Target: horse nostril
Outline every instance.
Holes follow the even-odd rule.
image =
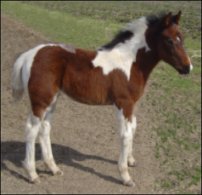
[[[192,68],[188,65],[183,68],[178,70],[180,74],[189,74],[191,69]]]
[[[191,69],[190,65],[186,66],[186,68],[184,70],[184,74],[186,74],[190,73]]]

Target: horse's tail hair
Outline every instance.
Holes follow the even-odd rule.
[[[25,64],[25,60],[23,58],[23,54],[21,54],[17,59],[14,64],[13,68],[12,77],[12,94],[14,99],[16,100],[20,100],[22,98],[24,91],[24,87],[22,75],[23,67]]]
[[[32,64],[35,56],[40,49],[46,45],[40,45],[38,46],[33,48],[23,53],[19,56],[15,62],[13,67],[12,80],[12,94],[15,100],[20,100],[22,97],[25,89],[27,89],[28,81],[29,81]]]

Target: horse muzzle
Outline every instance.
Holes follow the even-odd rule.
[[[178,69],[177,69],[179,73],[179,74],[183,74],[184,75],[188,74],[192,71],[193,67],[193,65],[191,64],[189,65],[187,65],[182,68]]]

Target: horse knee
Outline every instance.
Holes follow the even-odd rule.
[[[27,121],[25,131],[26,136],[26,140],[29,141],[35,140],[35,139],[37,136],[40,128],[41,122],[39,118],[33,115],[30,115]]]
[[[43,121],[42,124],[40,131],[40,135],[46,136],[50,134],[51,126],[50,122],[46,121]]]
[[[132,132],[132,130],[129,131],[131,132],[124,132],[121,136],[121,141],[124,147],[125,147],[129,146],[130,142],[131,142],[133,137]]]

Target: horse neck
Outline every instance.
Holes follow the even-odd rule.
[[[156,51],[151,51],[153,50],[147,51],[144,49],[140,49],[142,50],[138,51],[136,62],[134,62],[132,67],[131,74],[131,78],[132,82],[137,81],[137,80],[142,83],[143,87],[144,87],[149,77],[149,76],[154,68],[160,60],[159,59]]]

